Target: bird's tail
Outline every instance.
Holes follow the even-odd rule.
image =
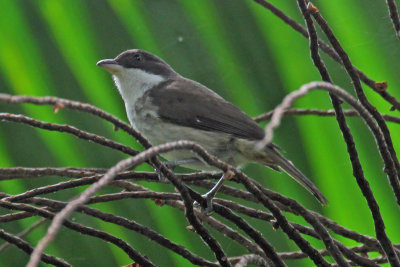
[[[312,194],[317,198],[319,202],[325,205],[328,201],[318,188],[299,170],[295,167],[293,163],[284,157],[277,151],[272,147],[267,147],[267,151],[268,157],[272,160],[274,164],[279,166],[281,168],[295,180],[299,183]]]

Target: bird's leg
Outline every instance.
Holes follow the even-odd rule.
[[[197,158],[190,158],[186,159],[178,160],[174,161],[170,161],[164,162],[167,168],[168,168],[173,171],[177,166],[182,165],[199,161]],[[156,169],[155,172],[157,173],[158,177],[161,182],[169,182],[169,181],[160,171]]]
[[[201,207],[201,212],[206,215],[211,215],[213,211],[213,206],[212,201],[215,196],[226,180],[230,180],[233,176],[234,174],[232,171],[228,170],[222,176],[214,186],[211,190],[201,196],[206,200],[206,207]],[[194,203],[195,206],[201,206],[199,205],[201,204],[196,201]]]

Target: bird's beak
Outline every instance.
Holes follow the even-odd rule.
[[[96,65],[100,67],[101,67],[106,70],[112,74],[114,74],[123,69],[123,67],[117,63],[114,59],[106,59],[98,61]]]

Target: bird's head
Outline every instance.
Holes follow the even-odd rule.
[[[168,79],[178,75],[168,64],[158,57],[148,52],[137,49],[131,49],[123,52],[113,59],[104,59],[97,62],[97,67],[98,65],[112,74],[118,88],[122,92],[128,90],[134,90],[137,88],[142,88],[143,86],[150,87],[158,84]]]

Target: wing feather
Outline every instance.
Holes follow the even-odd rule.
[[[149,95],[153,104],[157,105],[160,118],[171,123],[208,131],[216,131],[226,133],[240,138],[252,140],[258,140],[263,138],[264,132],[253,120],[237,107],[224,99],[217,94],[206,87],[198,83],[188,79],[183,78],[176,80],[169,80],[150,90]]]

